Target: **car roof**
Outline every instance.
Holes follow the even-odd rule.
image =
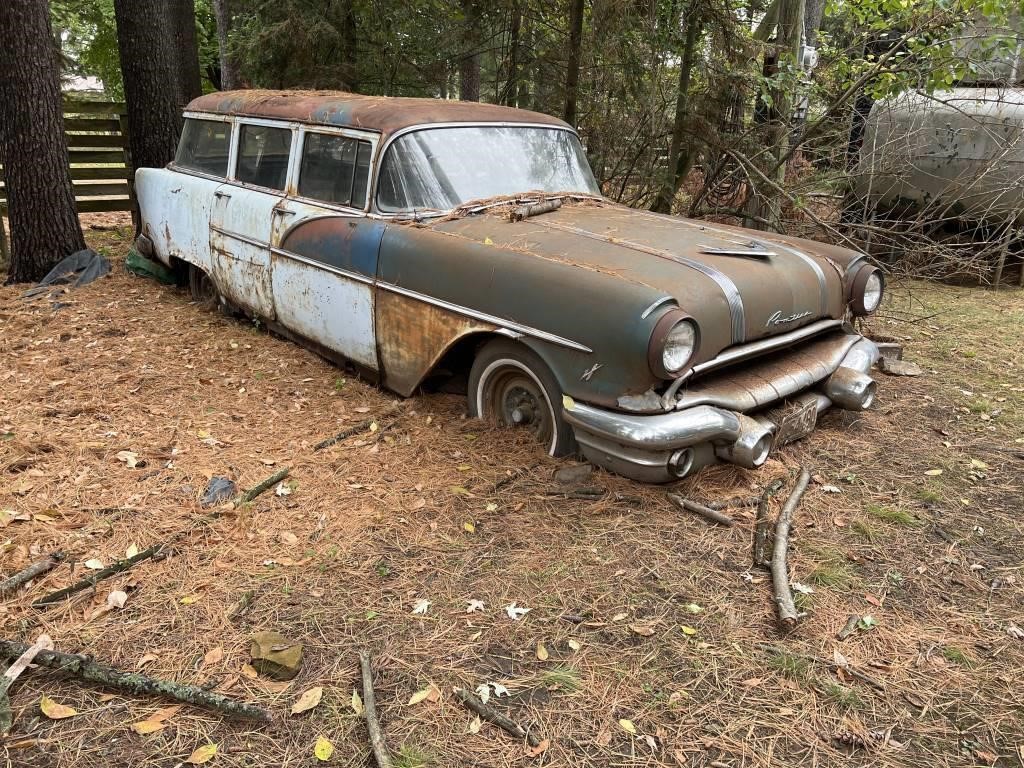
[[[198,97],[186,107],[186,111],[278,119],[331,126],[375,130],[387,135],[415,126],[449,123],[526,123],[569,128],[562,120],[541,113],[493,104],[440,99],[372,96],[336,91],[309,91],[239,90],[215,92]]]

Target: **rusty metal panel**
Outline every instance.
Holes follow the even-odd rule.
[[[372,96],[335,91],[278,91],[254,89],[230,92],[217,92],[201,96],[188,104],[187,111],[249,116],[328,125],[361,128],[389,134],[414,125],[450,122],[521,122],[566,127],[566,123],[549,115],[492,104],[438,99]]]
[[[176,173],[166,169],[140,168],[137,173],[135,183],[142,219],[142,230],[153,242],[156,255],[163,262],[169,264],[169,258],[173,256],[195,264],[207,271],[212,269],[209,226],[215,191],[220,182],[201,177]]]
[[[213,194],[214,204],[210,225],[213,270],[211,274],[219,290],[229,301],[252,315],[272,321],[276,319],[271,278],[271,263],[270,242],[273,212],[283,194],[222,183]]]
[[[405,396],[411,395],[422,380],[449,347],[459,339],[471,333],[494,331],[496,326],[459,315],[430,304],[385,291],[380,291],[377,296],[376,308],[378,347],[386,386]]]

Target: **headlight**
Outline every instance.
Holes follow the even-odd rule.
[[[884,279],[880,270],[874,267],[866,266],[856,273],[851,288],[849,301],[854,315],[868,315],[876,311],[880,305],[884,291]]]
[[[696,352],[699,345],[699,330],[695,322],[681,310],[674,308],[661,317],[653,330],[649,346],[649,362],[652,371],[661,378],[674,378],[684,371]]]

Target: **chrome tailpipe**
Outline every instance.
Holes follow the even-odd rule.
[[[749,469],[759,468],[767,459],[773,444],[774,425],[769,422],[762,422],[743,414],[736,414],[740,424],[740,434],[737,440],[730,444],[716,447],[715,454],[720,460]]]

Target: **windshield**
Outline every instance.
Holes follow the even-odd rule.
[[[567,130],[521,126],[477,126],[424,129],[406,134],[394,141],[383,160],[379,178],[378,205],[384,211],[419,209],[449,210],[469,201],[533,192],[555,193],[570,192],[599,196],[600,192],[576,135]]]

